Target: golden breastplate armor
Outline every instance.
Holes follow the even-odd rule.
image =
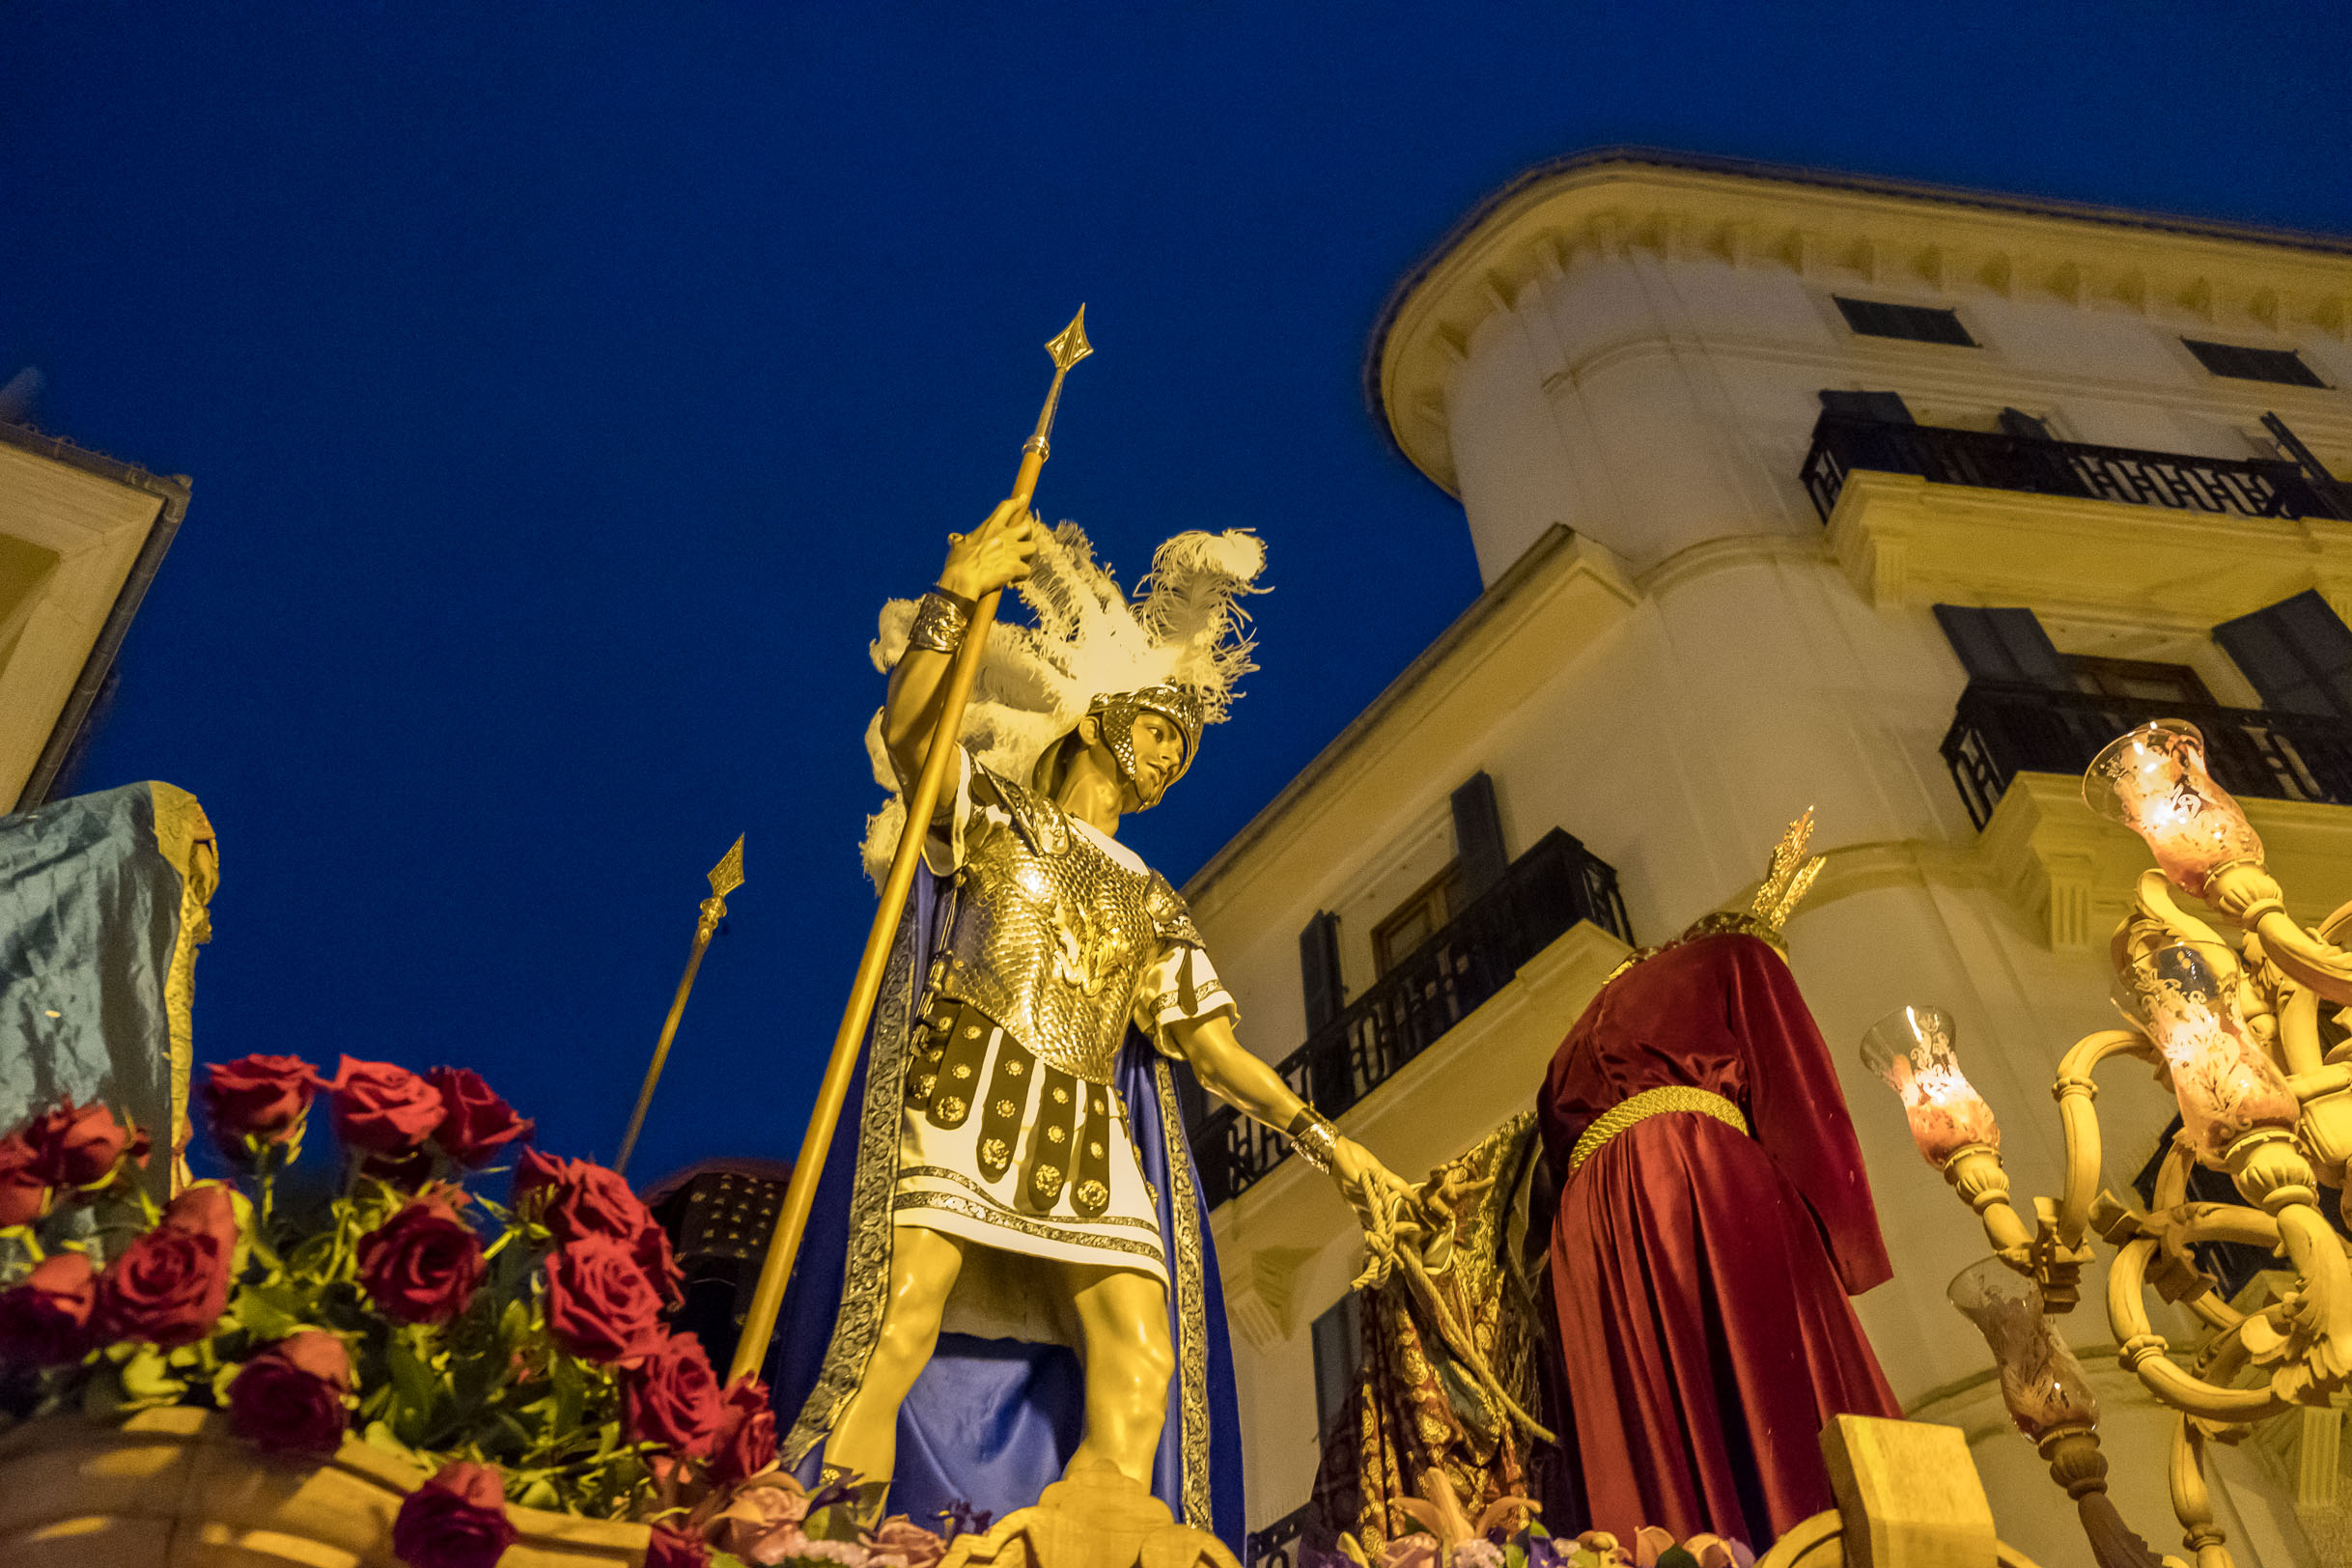
[[[1075,829],[1053,805],[1031,797],[1015,803],[1021,826],[976,825],[959,882],[952,928],[945,943],[937,990],[984,1011],[1041,1060],[1088,1083],[1109,1084],[1137,984],[1160,945],[1150,902],[1156,878],[1125,869]]]

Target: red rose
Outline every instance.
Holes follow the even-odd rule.
[[[491,1568],[518,1534],[505,1510],[502,1480],[494,1468],[456,1460],[405,1498],[393,1524],[392,1542],[396,1554],[411,1568]]]
[[[662,1341],[660,1296],[625,1246],[607,1236],[587,1236],[556,1249],[546,1261],[546,1317],[550,1332],[565,1351],[593,1362],[628,1361],[653,1353]]]
[[[170,1222],[166,1222],[135,1238],[98,1277],[92,1323],[98,1343],[139,1338],[171,1349],[207,1337],[225,1310],[231,1282],[234,1243],[224,1243],[218,1235]]]
[[[489,1087],[484,1078],[468,1068],[436,1067],[428,1074],[429,1081],[440,1097],[445,1114],[434,1136],[444,1151],[470,1169],[482,1166],[505,1144],[530,1137],[536,1123],[518,1116],[510,1105]]]
[[[331,1089],[333,1122],[338,1136],[349,1148],[375,1155],[399,1156],[415,1149],[433,1134],[445,1113],[440,1094],[423,1078],[393,1064],[360,1061],[344,1055]]]
[[[777,1443],[771,1394],[767,1385],[747,1375],[728,1386],[722,1398],[718,1429],[712,1444],[711,1477],[721,1485],[734,1484],[766,1469],[775,1460]]]
[[[666,1340],[623,1381],[624,1426],[632,1441],[660,1442],[696,1457],[707,1457],[721,1415],[718,1385],[702,1344],[690,1335],[675,1335]]]
[[[87,1330],[96,1298],[95,1272],[86,1253],[63,1250],[44,1259],[16,1286],[0,1295],[0,1361],[38,1368],[76,1361],[87,1348]]]
[[[710,1568],[711,1558],[708,1547],[700,1536],[685,1532],[665,1524],[657,1524],[653,1526],[644,1559],[644,1568]]]
[[[518,1210],[527,1209],[562,1242],[568,1243],[591,1236],[602,1236],[633,1244],[642,1231],[655,1224],[651,1213],[617,1173],[593,1163],[546,1156],[528,1149],[518,1163],[512,1201]]]
[[[238,1436],[266,1451],[326,1458],[338,1449],[349,1428],[351,1371],[348,1351],[340,1338],[320,1330],[304,1330],[270,1347],[239,1367],[228,1388],[229,1425]]]
[[[407,1204],[387,1222],[359,1240],[356,1249],[360,1284],[378,1310],[398,1323],[445,1324],[463,1310],[488,1272],[479,1240],[449,1205],[437,1198],[421,1198]]]
[[[25,1132],[44,1173],[57,1185],[79,1188],[93,1186],[108,1176],[127,1152],[143,1164],[149,1148],[146,1137],[119,1122],[102,1103],[77,1107],[70,1098],[35,1120]]]
[[[214,1239],[224,1259],[234,1259],[240,1234],[236,1193],[220,1182],[208,1182],[191,1185],[164,1207],[160,1224]]]
[[[233,1158],[242,1153],[247,1137],[272,1143],[289,1141],[297,1134],[317,1090],[326,1085],[312,1066],[296,1057],[252,1054],[233,1062],[208,1065],[208,1078],[201,1091],[215,1142]]]
[[[41,1218],[48,1207],[52,1183],[44,1162],[23,1129],[0,1139],[0,1227],[29,1224]]]

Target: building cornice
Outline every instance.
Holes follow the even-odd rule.
[[[1582,258],[1638,250],[1731,266],[1775,266],[1864,286],[1942,293],[1978,288],[2012,296],[2030,291],[2081,305],[2103,301],[2179,322],[2287,336],[2309,324],[2341,338],[2352,333],[2352,238],[1633,148],[1606,148],[1541,164],[1475,208],[1400,282],[1376,319],[1362,373],[1373,418],[1394,449],[1450,493],[1457,491],[1446,414],[1451,379],[1478,326],[1530,285],[1568,273]]]

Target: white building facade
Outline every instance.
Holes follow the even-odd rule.
[[[1751,888],[1785,824],[1812,804],[1828,869],[1787,932],[1795,972],[1836,1056],[1897,1274],[1857,1306],[1906,1412],[1967,1430],[2005,1538],[2046,1566],[2087,1560],[2069,1504],[2002,1414],[1982,1341],[1944,1300],[1947,1281],[1989,1249],[1972,1218],[1912,1147],[1897,1104],[1855,1056],[1862,1031],[1897,1005],[1933,1002],[1956,1016],[1963,1061],[2000,1115],[2018,1194],[2057,1194],[2064,1150],[2048,1086],[2060,1052],[2109,1018],[2106,941],[2146,854],[2082,807],[2071,749],[2170,710],[2233,735],[2291,721],[2309,757],[2352,735],[2352,243],[1655,154],[1595,154],[1538,170],[1470,216],[1390,301],[1366,368],[1377,409],[1403,454],[1462,503],[1486,587],[1475,604],[1187,887],[1255,1048],[1276,1057],[1312,1037],[1324,1053],[1288,1061],[1345,1129],[1409,1176],[1460,1153],[1532,1101],[1553,1051],[1632,938],[1656,942]],[[1301,1505],[1317,1465],[1316,1320],[1343,1298],[1358,1257],[1352,1223],[1319,1177],[1239,1134],[1214,1218],[1239,1357],[1253,1529]],[[2217,1512],[2241,1565],[2334,1561],[2338,1414],[2283,1418],[2214,1462]],[[2114,1360],[2095,1271],[2064,1330],[2093,1374],[2118,1504],[2159,1551],[2178,1551],[2164,1485],[2170,1423]],[[2267,793],[2234,782],[2306,919],[2352,897],[2352,780],[2300,773]],[[2103,1075],[2108,1185],[2121,1194],[2158,1145],[2171,1100],[2130,1065]]]

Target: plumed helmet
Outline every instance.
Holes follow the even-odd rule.
[[[1018,593],[1034,616],[1034,625],[993,625],[962,727],[962,740],[983,765],[1004,777],[1030,781],[1060,742],[1090,713],[1103,719],[1106,741],[1130,777],[1134,771],[1133,726],[1143,711],[1165,714],[1184,734],[1185,749],[1178,775],[1190,768],[1205,726],[1225,719],[1239,678],[1255,668],[1240,598],[1252,592],[1265,564],[1264,543],[1247,530],[1186,531],[1162,543],[1132,602],[1078,524],[1064,521],[1047,537]],[[894,851],[906,813],[881,735],[879,710],[866,737],[876,778],[893,796],[869,822],[863,854],[869,874],[879,882]],[[916,602],[903,599],[884,605],[872,653],[876,668],[887,672],[905,652]]]

